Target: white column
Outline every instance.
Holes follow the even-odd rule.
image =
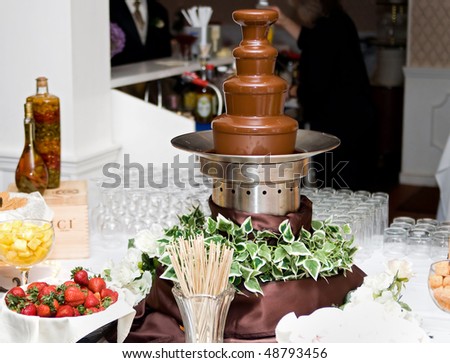
[[[2,109],[0,120],[0,189],[3,190],[10,183],[14,181],[14,171],[23,148],[24,131],[23,126],[23,105],[27,96],[35,93],[35,77],[46,76],[49,80],[49,91],[61,98],[62,163],[62,178],[81,178],[99,171],[104,163],[115,159],[120,148],[113,141],[111,106],[109,42],[109,0],[20,0],[20,1],[0,1],[0,67],[1,83],[0,94]]]

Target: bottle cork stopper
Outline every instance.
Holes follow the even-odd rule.
[[[37,86],[40,87],[46,87],[47,85],[47,80],[49,80],[45,77],[41,76],[36,79],[37,83]]]

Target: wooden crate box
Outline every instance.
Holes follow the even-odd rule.
[[[88,206],[87,185],[87,181],[71,180],[67,181],[62,181],[59,188],[46,190],[44,194],[44,198],[48,206],[53,210],[54,214],[53,223],[55,231],[55,244],[49,259],[77,259],[89,257],[89,229]],[[12,183],[8,188],[10,192],[17,192],[16,186]]]

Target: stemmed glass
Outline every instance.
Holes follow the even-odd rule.
[[[8,265],[16,267],[21,273],[22,286],[28,284],[28,274],[31,267],[45,260],[48,256],[53,248],[55,236],[52,222],[40,219],[23,219],[21,220],[12,220],[0,222],[0,259],[4,261]]]

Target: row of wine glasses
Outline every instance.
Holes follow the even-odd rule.
[[[93,209],[91,213],[91,225],[94,233],[98,233],[109,245],[114,247],[114,242],[119,243],[121,237],[132,238],[141,230],[148,229],[157,234],[165,228],[178,224],[178,216],[187,213],[191,208],[199,206],[205,214],[209,211],[208,200],[211,193],[210,181],[202,176],[179,171],[175,172],[170,170],[155,170],[151,172],[153,178],[149,184],[148,179],[142,180],[142,175],[136,174],[129,176],[126,183],[111,186],[106,178],[100,178],[96,180],[96,187],[99,197],[99,202]]]

